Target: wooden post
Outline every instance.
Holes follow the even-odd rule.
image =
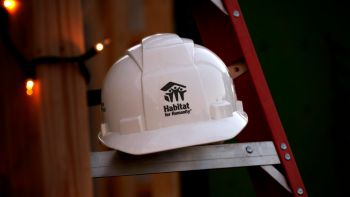
[[[179,197],[180,195],[180,190],[179,173],[162,173],[160,174],[152,175],[152,196],[155,197],[165,197],[163,196],[172,197]]]
[[[127,0],[108,1],[84,0],[83,3],[83,10],[85,27],[86,43],[87,46],[91,46],[105,38],[110,38],[112,42],[106,49],[97,56],[88,61],[86,64],[91,74],[91,80],[88,87],[90,90],[101,89],[105,75],[116,60],[124,55],[125,51],[128,47],[128,36],[126,6]],[[136,180],[132,175],[127,177],[113,177],[93,180],[95,196],[102,197],[112,196],[133,197],[137,196]],[[91,151],[101,151],[109,149],[100,143],[97,137],[100,130],[100,123],[103,122],[102,118],[101,105],[89,107],[89,112],[91,135]]]
[[[83,196],[85,197],[92,196],[92,183],[90,173],[90,163],[89,156],[90,152],[89,139],[88,115],[85,80],[81,74],[76,63],[70,63],[66,64],[59,64],[41,65],[36,68],[37,78],[36,88],[33,92],[38,99],[39,129],[42,161],[40,161],[42,166],[43,180],[42,187],[44,196]],[[82,18],[81,1],[79,0],[62,1],[58,0],[32,0],[33,18],[33,48],[36,57],[43,56],[74,56],[82,54],[85,50]]]
[[[42,185],[43,182],[41,169],[40,142],[37,120],[37,104],[34,97],[28,97],[26,94],[24,71],[18,66],[16,61],[4,44],[2,40],[0,39],[0,127],[0,196],[22,197],[31,196],[43,196]],[[30,32],[32,26],[26,22],[31,20],[31,7],[30,2],[24,2],[9,14],[10,34],[15,44],[21,52],[28,56],[30,54],[32,43],[29,38],[31,34],[25,34],[22,32]]]
[[[51,64],[38,66],[36,70],[37,77],[33,88],[34,92],[31,96],[26,95],[25,85],[26,81],[24,72],[17,64],[14,58],[0,40],[0,108],[0,196],[41,196],[92,197],[92,184],[90,172],[90,154],[88,116],[86,96],[86,84],[76,64]],[[11,36],[18,49],[29,59],[48,55],[57,56],[70,56],[82,54],[84,50],[84,43],[82,17],[80,0],[61,1],[57,0],[33,0],[31,1],[17,1],[17,7],[10,15]]]

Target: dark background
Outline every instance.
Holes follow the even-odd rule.
[[[275,1],[239,0],[240,6],[272,95],[278,112],[309,196],[343,196],[347,194],[349,171],[347,163],[347,151],[349,136],[348,122],[350,107],[350,64],[349,60],[350,40],[350,20],[349,4],[344,1]],[[182,196],[188,196],[242,196],[256,196],[247,171],[247,169],[227,169],[191,172],[182,173]],[[192,38],[197,43],[201,43],[199,35],[187,4],[183,2],[175,2],[176,32],[182,37]]]
[[[114,0],[101,1],[91,0],[50,1],[45,0],[27,1],[22,0],[10,18],[10,34],[17,48],[29,59],[46,55],[63,56],[79,55],[84,47],[88,50],[107,36],[114,41],[104,51],[85,62],[92,76],[88,88],[76,66],[71,64],[43,65],[38,68],[38,82],[35,86],[33,97],[28,97],[25,93],[25,73],[18,65],[3,41],[0,41],[0,93],[0,196],[50,196],[45,194],[60,196],[84,196],[92,193],[90,174],[82,169],[89,166],[89,142],[92,151],[103,151],[107,148],[100,144],[96,137],[101,123],[100,106],[90,107],[88,112],[85,102],[87,90],[101,89],[104,77],[112,64],[124,54],[125,50],[139,43],[142,38],[157,33],[174,33],[173,20],[175,21],[175,31],[179,36],[193,39],[196,43],[201,44],[201,40],[188,3],[184,0]],[[350,23],[349,4],[344,1],[277,1],[239,0],[243,15],[292,150],[309,196],[348,196],[349,172],[347,160],[349,139],[348,121],[350,109],[350,64],[349,60],[350,42]],[[128,193],[132,196],[155,196],[153,191],[168,190],[164,193],[176,193],[181,187],[181,194],[185,197],[199,196],[203,197],[256,196],[246,168],[185,172],[181,173],[180,187],[177,173],[100,179],[94,179],[95,196],[124,196]],[[82,138],[74,138],[69,134],[81,134]],[[39,115],[45,110],[50,112],[47,116]],[[74,122],[77,118],[80,122],[77,130]],[[82,118],[76,115],[81,113],[87,118]],[[42,128],[40,124],[45,124],[49,128]],[[43,18],[51,23],[42,23]],[[91,131],[90,142],[87,130]],[[74,79],[74,85],[67,83]],[[170,191],[164,185],[175,190]],[[72,174],[79,178],[73,179]]]

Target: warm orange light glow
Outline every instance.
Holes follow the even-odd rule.
[[[98,51],[102,51],[104,47],[102,43],[98,43],[97,45],[96,43],[95,49]]]
[[[26,91],[27,95],[31,96],[33,94],[33,90],[29,90],[29,89]]]
[[[32,90],[33,86],[34,86],[34,82],[32,80],[28,80],[26,84],[27,91],[28,90]]]
[[[26,92],[28,96],[31,96],[33,93],[34,81],[32,79],[28,79],[26,83],[26,88],[27,88]]]
[[[16,1],[12,0],[5,0],[4,3],[4,5],[7,9],[12,10],[14,9],[16,5]]]

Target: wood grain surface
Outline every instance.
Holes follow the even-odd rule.
[[[1,105],[4,110],[1,111],[1,158],[5,158],[1,163],[0,171],[1,175],[1,183],[0,196],[81,196],[88,197],[93,195],[89,155],[90,149],[88,115],[86,95],[86,84],[76,64],[61,64],[39,65],[36,70],[36,77],[32,96],[27,96],[25,92],[25,80],[24,73],[18,66],[7,50],[1,43],[1,75]],[[34,0],[32,1],[20,1],[16,10],[10,16],[11,35],[18,48],[30,59],[43,56],[71,56],[81,54],[85,52],[81,1],[77,0],[62,1],[56,0]]]

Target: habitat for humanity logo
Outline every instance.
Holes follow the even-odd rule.
[[[184,93],[187,92],[186,87],[186,86],[172,82],[169,82],[164,86],[160,89],[165,92],[164,99],[169,102],[177,101],[181,98],[182,101],[184,101]],[[191,110],[189,106],[189,103],[181,104],[183,103],[179,103],[168,106],[170,105],[165,105],[164,108],[165,116],[167,117],[171,115],[188,114],[189,114]]]

